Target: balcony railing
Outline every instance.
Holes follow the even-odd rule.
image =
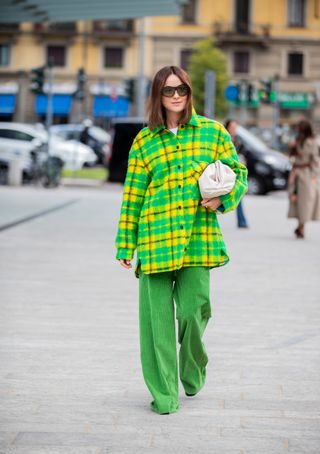
[[[93,32],[99,35],[99,34],[103,35],[108,34],[129,34],[133,32],[133,20],[102,20],[98,21],[93,21]]]
[[[213,22],[213,33],[216,38],[217,43],[221,44],[236,43],[234,42],[241,43],[255,44],[264,46],[268,45],[269,40],[271,35],[271,24],[265,23],[267,24],[234,24],[222,22]]]
[[[1,23],[0,26],[0,34],[7,34],[5,35],[11,34],[15,34],[19,32],[20,28],[20,24],[18,23]]]
[[[77,30],[75,22],[62,22],[60,23],[35,23],[34,26],[34,31],[38,33],[49,34],[71,34],[69,35],[76,33]]]

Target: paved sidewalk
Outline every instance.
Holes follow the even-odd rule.
[[[181,390],[181,410],[175,414],[161,417],[149,410],[150,397],[142,379],[139,356],[138,331],[137,281],[132,272],[122,269],[115,261],[114,241],[121,200],[121,186],[108,185],[100,189],[61,188],[56,190],[28,188],[0,188],[0,226],[38,214],[36,218],[0,232],[0,454],[120,454],[124,453],[225,454],[320,454],[320,352],[320,288],[319,269],[320,223],[307,224],[307,240],[293,239],[294,221],[286,219],[287,200],[285,194],[276,194],[265,197],[246,197],[244,203],[250,226],[249,230],[236,230],[234,213],[220,217],[231,260],[230,264],[211,273],[213,316],[204,335],[209,358],[206,386],[196,398],[186,398]],[[49,214],[40,214],[50,208],[59,208]]]

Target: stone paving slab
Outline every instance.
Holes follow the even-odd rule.
[[[32,446],[32,454],[93,454],[106,454],[110,452],[105,449],[98,447],[92,447],[88,446],[82,447],[76,446],[78,447],[68,447],[67,452],[65,446],[57,447],[58,446],[51,447],[53,446],[45,446]],[[9,447],[4,450],[0,450],[0,454],[30,454],[30,446],[24,447],[18,446],[13,447]]]
[[[319,223],[308,223],[306,241],[298,241],[293,237],[294,221],[286,219],[287,201],[285,194],[279,193],[264,197],[246,197],[244,203],[250,224],[250,230],[236,230],[234,213],[219,217],[231,257],[230,265],[211,272],[211,290],[213,314],[204,337],[209,357],[206,386],[197,398],[187,399],[181,390],[181,408],[178,413],[161,417],[149,410],[150,396],[143,382],[140,368],[138,320],[138,282],[131,271],[123,270],[115,260],[114,240],[121,201],[121,185],[105,185],[99,189],[60,188],[55,191],[36,188],[0,188],[0,224],[74,199],[77,203],[0,233],[0,454],[95,454],[120,453],[286,454],[320,454],[319,326],[320,318],[319,252],[320,238]]]

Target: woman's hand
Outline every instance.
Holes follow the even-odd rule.
[[[289,175],[288,179],[288,183],[289,185],[293,185],[295,182],[296,176],[297,178],[297,173],[296,169],[292,169]]]
[[[218,210],[217,209],[222,203],[219,197],[216,197],[212,199],[204,199],[201,201],[201,205],[206,208],[208,208],[214,211]]]
[[[130,260],[122,259],[119,260],[121,265],[122,266],[127,269],[128,269],[132,268],[132,264],[131,264]]]

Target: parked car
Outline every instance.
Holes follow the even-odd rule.
[[[284,154],[272,149],[245,128],[237,125],[236,142],[239,150],[244,156],[247,162],[248,174],[248,194],[266,194],[270,191],[286,189],[288,176],[291,168],[290,160]]]
[[[99,127],[93,125],[88,127],[88,136],[86,145],[88,145],[94,151],[97,156],[97,163],[108,166],[109,165],[110,153],[111,135],[103,129]],[[57,135],[66,140],[73,140],[80,141],[81,134],[84,129],[84,124],[61,124],[59,125],[53,125],[51,128],[52,132]]]
[[[286,188],[288,175],[291,168],[290,160],[281,153],[270,148],[263,142],[246,129],[238,125],[237,130],[237,143],[241,152],[246,158],[248,170],[248,192],[251,194],[265,194],[273,190],[280,190]],[[109,182],[124,182],[127,170],[128,154],[134,138],[140,130],[144,127],[145,123],[142,119],[131,118],[127,119],[118,119],[114,124],[114,133],[109,171]]]
[[[43,160],[43,157],[46,153],[46,144],[38,135],[34,136],[29,134],[29,130],[22,129],[16,124],[16,129],[12,122],[8,128],[6,123],[0,123],[0,150],[1,174],[1,184],[7,184],[9,168],[12,161],[18,159],[22,170],[23,181],[26,182],[32,179],[34,156],[35,155],[39,156],[39,159]]]
[[[27,162],[31,160],[30,151],[40,149],[46,149],[46,145],[48,141],[48,134],[44,128],[33,125],[18,123],[0,122],[0,158],[11,160],[17,153],[23,159],[27,168]],[[63,161],[64,167],[73,170],[79,169],[85,166],[91,166],[95,164],[97,160],[95,153],[88,146],[76,141],[67,141],[54,134],[50,134],[50,138],[49,155],[59,158]]]
[[[143,119],[135,118],[119,118],[113,122],[113,137],[111,149],[111,154],[109,166],[109,172],[108,181],[113,182],[124,182],[126,176],[128,160],[128,156],[133,140],[138,133],[146,124]]]
[[[8,184],[8,176],[9,164],[7,160],[0,158],[0,185],[4,185]]]

